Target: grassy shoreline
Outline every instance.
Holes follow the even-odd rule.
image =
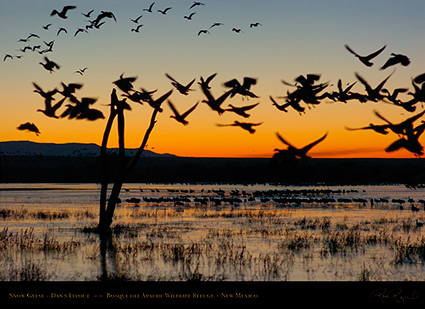
[[[380,212],[378,216],[367,220],[358,220],[347,211],[344,216],[332,216],[332,211],[311,213],[287,208],[242,208],[226,207],[219,210],[211,208],[198,208],[179,210],[174,207],[142,207],[130,209],[123,208],[118,211],[110,238],[102,240],[95,230],[97,215],[92,211],[72,210],[57,211],[34,209],[0,209],[0,220],[5,227],[0,231],[1,281],[198,281],[207,282],[236,281],[240,282],[277,281],[388,281],[423,280],[425,272],[425,239],[422,229],[416,226],[416,219],[424,219],[424,215],[405,212],[403,216],[396,213]]]

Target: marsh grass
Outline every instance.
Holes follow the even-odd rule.
[[[87,219],[94,219],[98,216],[91,212],[86,210],[76,211],[72,212],[68,210],[55,211],[45,210],[29,210],[25,208],[19,208],[15,209],[7,208],[2,208],[0,211],[0,219],[7,220],[26,220],[30,219],[41,220],[54,220],[69,219],[73,218],[78,220]]]
[[[398,238],[392,245],[393,250],[395,255],[394,262],[395,264],[399,264],[410,263],[419,264],[417,263],[423,264],[425,260],[425,237],[420,237],[422,238],[412,241],[409,236],[407,239]]]
[[[112,227],[108,248],[105,257],[100,252],[100,238],[95,224],[78,225],[78,219],[85,222],[97,218],[91,211],[55,211],[19,209],[0,209],[0,219],[5,221],[32,222],[46,222],[41,230],[33,227],[17,229],[4,228],[0,232],[0,280],[34,281],[53,280],[74,280],[81,277],[93,280],[139,280],[214,281],[228,280],[237,281],[273,281],[298,280],[301,269],[307,273],[307,278],[316,277],[330,279],[370,281],[403,278],[399,267],[410,264],[423,265],[425,258],[425,238],[415,224],[415,217],[401,219],[389,217],[356,221],[347,218],[335,219],[328,215],[320,217],[298,215],[296,210],[269,208],[247,209],[243,207],[201,208],[185,208],[183,211],[162,207],[122,209],[117,213],[119,220]],[[86,275],[69,270],[66,278],[62,273],[60,263],[66,257],[68,265],[81,265],[89,270]],[[72,221],[76,227],[66,229],[67,237],[61,235],[66,232],[59,228],[51,229],[48,224]],[[99,264],[102,260],[110,264],[110,271],[105,274],[99,274]],[[73,236],[69,237],[69,230],[73,231]]]

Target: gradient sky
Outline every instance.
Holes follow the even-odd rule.
[[[60,143],[75,142],[100,144],[106,120],[91,121],[48,118],[36,110],[44,106],[43,99],[33,91],[32,81],[49,91],[62,83],[83,83],[84,87],[76,93],[77,97],[94,97],[99,99],[94,106],[108,116],[108,104],[114,81],[123,73],[127,76],[137,76],[134,88],[157,89],[157,97],[174,88],[164,74],[169,74],[184,84],[195,78],[194,90],[186,97],[174,90],[170,99],[181,113],[205,98],[197,82],[200,76],[206,77],[213,73],[218,74],[211,84],[213,94],[217,96],[226,90],[222,83],[234,78],[241,80],[246,76],[258,78],[258,82],[251,90],[261,98],[244,100],[238,95],[224,103],[239,106],[260,102],[248,120],[229,112],[220,116],[202,102],[187,119],[190,125],[184,126],[169,117],[172,113],[166,104],[146,148],[159,153],[170,153],[182,156],[225,157],[272,157],[274,148],[286,148],[275,136],[276,131],[296,146],[304,146],[329,131],[329,136],[309,153],[314,157],[414,157],[411,153],[401,150],[391,153],[383,151],[398,137],[391,133],[385,136],[369,131],[348,131],[344,127],[363,127],[370,123],[383,124],[372,112],[376,110],[396,123],[412,116],[399,107],[381,102],[362,104],[356,101],[330,103],[327,99],[301,116],[291,108],[286,114],[272,106],[269,96],[278,97],[293,89],[283,84],[281,80],[292,81],[300,74],[321,74],[321,82],[330,82],[329,91],[335,89],[337,81],[341,78],[344,84],[356,81],[355,71],[364,77],[372,86],[377,85],[396,68],[386,86],[390,89],[406,87],[412,90],[411,79],[425,71],[425,33],[425,1],[374,0],[360,1],[328,0],[267,1],[239,0],[201,0],[205,5],[188,10],[193,0],[156,0],[153,13],[141,12],[153,1],[139,0],[91,0],[61,1],[45,0],[35,1],[14,0],[0,2],[0,47],[1,59],[5,54],[24,55],[21,59],[8,59],[0,63],[0,84],[1,98],[0,141],[19,140]],[[132,104],[133,111],[126,113],[126,148],[138,148],[152,110],[148,105]],[[55,40],[53,53],[45,54],[62,67],[51,75],[39,64],[44,55],[29,51],[23,53],[18,50],[26,45],[44,45],[43,41]],[[88,20],[80,13],[92,10],[95,18],[101,10],[114,12],[117,22],[108,19],[100,29],[74,35],[75,30],[86,25]],[[368,54],[387,44],[385,51],[374,60],[375,65],[369,68],[362,64],[343,47],[345,43],[361,54]],[[383,71],[379,69],[393,52],[408,55],[412,63],[408,67],[398,66]],[[219,127],[215,124],[229,124],[235,121],[264,122],[253,135],[237,127]],[[35,123],[41,131],[41,135],[16,130],[17,125],[28,121]],[[51,11],[72,4],[78,7],[68,12],[69,18],[65,20],[50,15]],[[139,23],[144,25],[138,34],[130,30],[136,26],[130,19],[143,15]],[[197,35],[199,30],[209,28],[216,21],[225,25],[210,29],[210,35]],[[17,42],[31,33],[39,35],[41,39],[33,38],[27,43]],[[108,147],[117,147],[117,136],[112,134]],[[352,91],[364,93],[364,87],[358,82]],[[55,35],[60,26],[67,28],[68,34]],[[73,73],[82,67],[89,67],[83,76]],[[173,7],[165,16],[155,10]],[[190,12],[196,12],[192,21],[184,19]],[[257,28],[248,27],[254,21],[264,25]],[[243,29],[243,33],[237,34],[230,30],[234,27]],[[53,23],[47,32],[41,28],[47,23]]]

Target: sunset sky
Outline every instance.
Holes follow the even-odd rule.
[[[0,141],[21,140],[55,143],[79,142],[100,144],[107,119],[95,121],[48,118],[36,110],[44,107],[44,99],[34,91],[33,81],[47,91],[66,83],[84,83],[83,88],[75,93],[77,97],[92,97],[99,100],[92,106],[102,111],[107,118],[113,82],[122,74],[126,77],[135,76],[134,88],[157,89],[154,99],[174,88],[170,99],[179,111],[183,112],[205,97],[198,84],[199,78],[217,73],[211,84],[213,95],[218,96],[228,90],[223,83],[234,78],[242,81],[244,77],[258,78],[258,82],[251,89],[259,98],[244,99],[238,95],[225,101],[222,107],[248,105],[260,102],[250,113],[250,118],[245,119],[228,111],[220,116],[202,102],[187,118],[189,125],[185,126],[171,118],[172,112],[166,103],[148,143],[148,149],[156,152],[195,157],[271,157],[275,148],[286,148],[276,137],[276,131],[295,145],[301,147],[329,132],[328,137],[308,154],[314,157],[415,157],[412,153],[402,150],[387,154],[384,149],[399,138],[393,132],[383,136],[370,130],[348,131],[345,127],[362,127],[371,124],[385,124],[372,113],[375,109],[395,124],[423,110],[419,103],[416,112],[412,114],[393,104],[351,101],[347,104],[326,100],[301,115],[289,107],[287,114],[273,107],[268,96],[273,96],[281,105],[286,101],[278,98],[295,89],[283,84],[281,80],[292,82],[301,74],[321,74],[320,82],[330,82],[327,91],[335,90],[339,78],[345,84],[356,82],[355,72],[363,77],[374,87],[394,71],[385,86],[390,90],[403,87],[413,91],[412,78],[425,72],[425,1],[376,0],[358,1],[332,0],[266,0],[200,0],[205,4],[189,9],[193,0],[156,0],[151,13],[144,11],[154,1],[140,0],[111,0],[41,1],[15,0],[0,2],[0,86],[1,98]],[[130,102],[133,110],[126,113],[126,148],[135,148],[139,146],[152,111],[148,104],[141,105]],[[81,15],[93,9],[91,21],[103,11],[112,11],[118,22],[108,18],[101,27],[74,35],[77,28],[85,28],[89,19]],[[367,67],[345,49],[344,43],[362,55],[370,54],[385,45],[386,49],[373,60],[375,66]],[[379,70],[392,53],[406,54],[412,63],[406,67],[399,65],[383,70]],[[254,135],[237,127],[221,127],[216,124],[229,124],[235,121],[261,123]],[[189,96],[181,95],[171,84],[166,72],[184,85],[196,78]],[[36,51],[18,51],[26,46],[42,45],[54,39],[53,52],[41,55]],[[38,135],[15,129],[24,122],[34,122],[42,133]],[[51,74],[39,64],[45,55],[61,67]],[[69,10],[67,20],[49,14],[55,9],[61,12],[63,5],[77,5],[76,9]],[[142,26],[139,33],[130,30],[137,26],[131,19],[143,15],[139,22]],[[200,29],[208,29],[216,21],[224,24],[208,30],[210,34],[197,35]],[[363,85],[357,82],[352,91],[365,93]],[[113,134],[108,146],[117,148],[117,136]],[[28,37],[32,32],[41,38],[32,37],[29,42],[17,42],[22,38]],[[165,16],[156,10],[172,7]],[[73,72],[87,66],[84,76]],[[60,27],[66,28],[68,33],[56,34]],[[250,23],[260,22],[262,26],[250,28]],[[184,19],[192,12],[196,12],[191,21]],[[407,101],[412,96],[405,94],[399,97]],[[234,33],[231,28],[240,28],[244,32]],[[14,59],[2,59],[7,54],[13,55]],[[41,27],[52,23],[47,31]],[[56,103],[62,95],[56,94]],[[425,135],[419,140],[425,142]]]

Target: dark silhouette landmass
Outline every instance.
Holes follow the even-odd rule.
[[[163,155],[157,154],[147,151],[134,170],[128,177],[128,182],[133,183],[237,183],[241,184],[272,183],[306,185],[362,185],[385,184],[402,184],[414,188],[425,184],[425,159],[418,158],[406,159],[384,159],[380,158],[354,159],[324,159],[312,158],[308,160],[299,159],[283,165],[277,164],[271,158],[204,158],[182,157],[167,154]],[[29,183],[33,182],[100,183],[100,165],[99,156],[96,151],[99,146],[92,144],[63,144],[58,147],[64,147],[62,154],[54,151],[56,144],[43,144],[27,142],[18,142],[41,148],[45,147],[44,152],[22,153],[7,151],[5,145],[9,143],[2,142],[0,146],[2,150],[1,163],[1,179],[2,183],[11,182],[18,182]],[[118,160],[118,154],[112,150],[108,160]]]
[[[0,154],[3,156],[38,156],[36,157],[45,156],[68,157],[91,157],[100,155],[100,146],[93,143],[65,143],[61,144],[53,143],[39,143],[28,141],[8,141],[6,142],[0,142]],[[148,157],[155,156],[175,156],[171,154],[159,154],[145,149],[144,155]],[[107,151],[112,154],[118,154],[118,148],[111,148]],[[126,149],[126,154],[131,155],[138,150],[136,149]]]

